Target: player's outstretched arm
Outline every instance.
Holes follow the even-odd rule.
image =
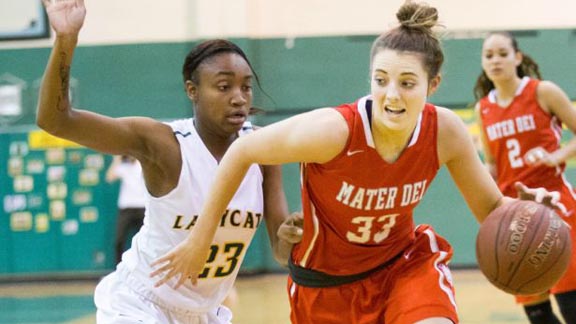
[[[70,68],[72,63],[72,59],[78,40],[78,35],[84,22],[86,11],[83,0],[73,1],[57,1],[43,0],[50,23],[56,34],[56,39],[47,65],[40,92],[37,120],[38,125],[42,128],[52,133],[58,133],[63,120],[70,110],[69,93]]]
[[[61,0],[55,1],[43,0],[51,26],[57,35],[44,75],[40,89],[37,117],[37,125],[49,133],[56,136],[70,140],[103,153],[132,155],[145,164],[158,164],[158,161],[150,161],[151,155],[149,151],[151,147],[165,151],[167,142],[173,141],[173,136],[170,127],[149,118],[139,117],[113,118],[88,111],[72,108],[69,98],[69,84],[71,76],[72,59],[78,42],[78,37],[86,16],[86,10],[83,0]],[[157,154],[157,156],[168,156],[165,154]],[[178,146],[171,145],[172,150]],[[175,156],[179,156],[179,152],[175,152]]]

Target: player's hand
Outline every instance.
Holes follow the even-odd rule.
[[[294,244],[301,242],[303,231],[303,216],[301,212],[294,212],[282,223],[278,229],[277,234],[279,238],[289,243]]]
[[[152,267],[160,266],[150,274],[150,278],[158,276],[159,280],[155,284],[156,288],[168,282],[174,278],[176,282],[173,286],[174,290],[178,288],[187,280],[190,280],[193,285],[197,284],[199,274],[203,271],[209,252],[209,246],[204,247],[199,245],[187,238],[162,257],[158,259],[151,264]]]
[[[520,182],[516,182],[515,186],[517,190],[519,199],[524,200],[532,200],[538,203],[540,203],[552,208],[558,208],[559,206],[560,196],[559,192],[555,191],[550,192],[543,188],[530,188]]]
[[[77,35],[79,32],[85,20],[86,9],[84,4],[84,0],[42,0],[46,10],[51,26],[58,35]]]
[[[554,155],[550,153],[543,148],[539,146],[528,151],[523,157],[526,164],[530,166],[534,166],[545,165],[550,167],[554,167],[558,166],[559,162]]]

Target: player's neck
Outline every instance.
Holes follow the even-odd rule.
[[[375,127],[372,132],[375,143],[375,147],[382,159],[389,163],[394,163],[400,156],[406,147],[407,147],[412,135],[413,131],[409,131],[405,130],[401,131],[393,131],[388,129]]]
[[[510,102],[514,98],[521,83],[521,78],[515,77],[508,80],[502,81],[495,85],[496,91],[496,95],[498,102],[502,101],[503,102]],[[502,105],[505,106],[507,105]]]
[[[212,128],[208,127],[199,121],[195,120],[194,125],[199,136],[206,147],[217,161],[219,162],[228,148],[234,140],[238,137],[238,133],[232,134],[221,132],[219,133]]]

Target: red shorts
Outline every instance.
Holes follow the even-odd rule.
[[[561,203],[563,203],[567,210],[572,211],[572,213],[566,216],[559,212],[558,215],[562,215],[564,220],[570,225],[571,229],[572,253],[571,260],[567,270],[563,277],[550,289],[550,291],[539,295],[523,296],[516,296],[516,302],[520,304],[524,304],[528,305],[538,303],[548,299],[548,294],[555,294],[572,291],[576,291],[576,201],[571,197],[570,193],[562,192],[561,195]]]
[[[452,248],[445,239],[437,235],[428,224],[417,227],[415,240],[394,263],[362,280],[338,286],[318,288],[301,286],[288,279],[288,290],[291,309],[291,323],[315,323],[396,324],[412,323],[431,317],[443,317],[451,319],[454,323],[458,323],[453,285],[450,271],[447,265],[452,256]]]

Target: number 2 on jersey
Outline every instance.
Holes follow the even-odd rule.
[[[521,152],[520,145],[517,139],[512,138],[512,139],[507,139],[506,144],[508,151],[508,157],[512,168],[516,168],[523,167],[524,163],[521,156],[520,155]]]

